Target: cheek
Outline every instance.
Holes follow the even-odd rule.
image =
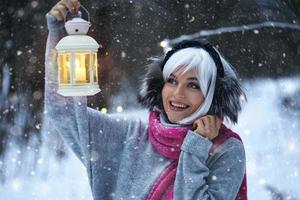
[[[169,93],[169,90],[167,86],[165,85],[164,85],[161,93],[163,102],[168,95]]]
[[[165,85],[164,86],[161,93],[162,98],[162,102],[164,107],[164,109],[167,103],[167,99],[170,93],[170,92],[169,88]]]
[[[162,100],[163,102],[165,98],[165,88],[164,85],[161,92]]]
[[[192,101],[190,102],[192,103],[194,108],[197,109],[198,109],[198,107],[202,105],[204,101],[204,96],[202,94],[199,94],[191,96],[190,97]]]

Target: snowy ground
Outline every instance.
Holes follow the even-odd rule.
[[[300,136],[299,132],[300,124],[300,110],[289,110],[282,106],[282,98],[295,93],[295,90],[300,88],[300,78],[295,78],[276,80],[262,80],[248,81],[244,84],[247,89],[248,101],[245,105],[237,126],[230,126],[240,134],[244,141],[247,157],[247,167],[249,198],[251,200],[271,200],[271,196],[267,188],[271,186],[280,192],[285,194],[285,199],[300,199]],[[91,194],[85,172],[81,164],[73,154],[69,153],[66,159],[59,161],[56,160],[46,143],[37,154],[33,148],[28,148],[26,152],[18,150],[18,148],[12,144],[13,148],[7,153],[3,163],[0,162],[0,171],[4,171],[6,180],[0,177],[0,195],[0,199],[21,200],[47,199],[56,200],[91,200]],[[140,117],[142,111],[138,111],[133,114]],[[38,165],[32,166],[33,160],[37,160]]]

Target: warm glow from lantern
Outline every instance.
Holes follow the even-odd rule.
[[[65,84],[70,83],[70,54],[62,54],[60,55],[59,55],[60,71],[60,82]]]
[[[97,53],[93,53],[92,56],[93,54],[94,66],[94,82],[98,83],[98,66],[97,57]]]
[[[76,59],[75,62],[75,70],[76,82],[86,82],[86,71],[84,63],[83,64],[82,59],[78,60],[80,59]]]
[[[75,59],[75,77],[76,83],[87,83],[85,82],[89,81],[89,73],[87,73],[90,66],[89,65],[90,62],[89,58],[89,54],[85,53],[77,53]]]

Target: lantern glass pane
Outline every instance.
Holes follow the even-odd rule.
[[[94,82],[97,83],[98,83],[98,66],[97,57],[97,53],[93,53],[94,68]]]
[[[59,60],[58,58],[59,64],[60,81],[60,83],[66,84],[70,83],[70,54],[59,54]]]
[[[75,65],[75,82],[78,83],[89,83],[90,81],[90,54],[85,52],[81,52],[83,53],[76,53],[75,56],[74,67]]]

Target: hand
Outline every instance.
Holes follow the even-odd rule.
[[[206,115],[194,121],[193,126],[194,132],[195,132],[211,140],[218,136],[222,121],[219,117],[210,115]]]
[[[80,2],[77,0],[61,0],[50,10],[49,14],[53,15],[58,21],[63,21],[67,13],[67,11],[70,11],[72,15],[79,11],[80,6]]]

